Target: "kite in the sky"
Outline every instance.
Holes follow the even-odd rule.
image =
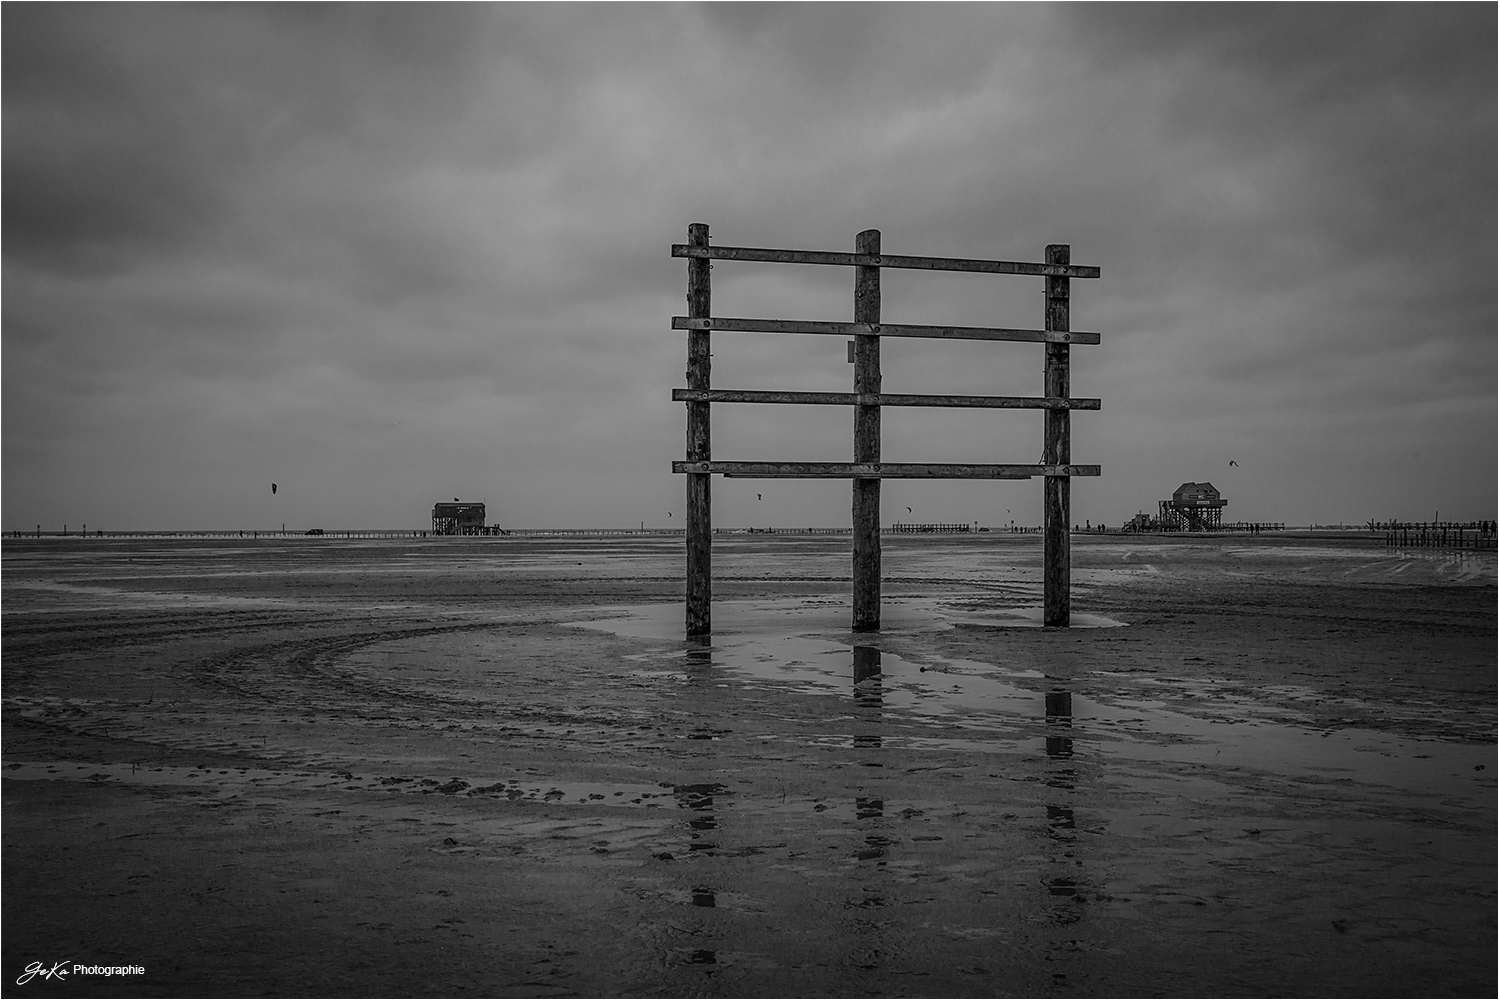
[[[273,496],[277,491],[277,484],[273,482],[272,485],[272,490]]]

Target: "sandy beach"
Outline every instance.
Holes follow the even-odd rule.
[[[8,996],[1493,996],[1496,991],[1496,553],[1389,549],[1367,532],[1210,537],[1074,536],[1072,630],[1039,629],[1041,543],[1037,536],[887,537],[882,632],[851,634],[848,539],[726,535],[715,542],[715,634],[709,643],[683,640],[681,539],[6,539],[3,545],[4,977]],[[143,966],[143,974],[21,979],[31,963]]]

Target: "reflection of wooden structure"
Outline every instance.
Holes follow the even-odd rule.
[[[479,535],[486,534],[485,527],[486,509],[484,503],[472,503],[455,502],[435,504],[432,513],[432,535]]]
[[[1185,482],[1175,491],[1171,500],[1159,501],[1160,523],[1169,530],[1196,531],[1214,531],[1220,527],[1221,513],[1227,502],[1211,483]]]
[[[1048,245],[1041,263],[897,256],[882,253],[879,230],[858,233],[853,253],[710,246],[707,224],[690,224],[687,244],[672,246],[672,256],[688,260],[688,316],[672,317],[672,329],[688,331],[687,389],[674,389],[673,400],[688,404],[686,461],[672,463],[674,472],[686,474],[686,632],[691,635],[711,634],[711,475],[795,478],[840,478],[852,480],[853,627],[857,632],[880,629],[880,486],[887,478],[1012,479],[1044,476],[1044,624],[1066,627],[1070,613],[1069,513],[1071,477],[1100,475],[1100,466],[1071,463],[1070,412],[1100,409],[1100,400],[1071,398],[1069,355],[1073,344],[1099,344],[1099,334],[1070,331],[1070,280],[1099,278],[1098,267],[1072,265],[1069,245]],[[1044,397],[1023,397],[890,394],[882,389],[879,342],[887,337],[1030,342],[1045,346]],[[892,406],[1028,409],[1044,410],[1044,439],[1040,462],[1024,464],[936,463],[889,463],[881,460],[881,409]],[[881,320],[881,271],[890,268],[1039,276],[1045,278],[1044,328],[1035,330],[887,323]],[[854,369],[853,392],[799,392],[712,389],[710,385],[710,331],[852,336]],[[853,462],[759,462],[714,460],[711,454],[710,404],[737,403],[852,406],[854,413]],[[855,269],[853,322],[716,317],[711,312],[710,268],[712,260],[844,266]]]

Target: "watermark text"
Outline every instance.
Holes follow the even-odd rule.
[[[60,981],[69,976],[139,976],[145,975],[145,967],[136,965],[114,966],[104,965],[76,964],[66,960],[49,966],[41,961],[32,962],[16,980],[16,985],[24,985],[34,979],[50,980],[55,979]]]

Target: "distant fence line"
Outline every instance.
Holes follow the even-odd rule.
[[[3,533],[12,538],[152,538],[231,539],[259,539],[284,538],[288,539],[310,537],[375,539],[428,537],[431,533],[425,530],[319,530],[315,531],[297,530],[181,530],[175,531],[161,530],[109,531],[102,530],[70,531],[13,530]]]
[[[142,538],[227,539],[421,539],[468,539],[484,537],[559,538],[617,537],[684,537],[684,528],[630,528],[500,529],[490,525],[491,530],[471,533],[443,534],[427,530],[290,530],[284,531],[236,530],[46,531],[8,530],[5,535],[12,538]],[[883,534],[958,534],[975,532],[1001,534],[1040,534],[1042,526],[1023,526],[975,527],[971,524],[918,524],[897,522],[881,530]],[[850,536],[852,527],[771,527],[714,527],[714,535]],[[1075,527],[1075,532],[1083,533],[1084,529]]]
[[[330,529],[306,530],[262,530],[108,531],[101,530],[52,532],[11,530],[4,534],[13,538],[177,538],[200,539],[291,539],[314,538],[359,539],[461,538],[512,536],[536,537],[541,536],[682,536],[683,529],[565,529],[503,530],[496,528],[491,531],[470,534],[438,535],[426,529],[418,530],[338,530]]]
[[[108,531],[97,529],[49,531],[12,529],[3,533],[10,538],[214,539],[444,539],[427,529],[259,530]],[[1478,549],[1495,549],[1500,535],[1496,521],[1447,522],[1393,522],[1367,522],[1362,530],[1349,526],[1348,531],[1381,532],[1388,547]],[[647,537],[684,537],[684,528],[627,528],[501,529],[484,532],[485,537],[556,538]],[[735,528],[715,527],[714,535],[851,536],[852,527],[797,527]],[[971,524],[921,524],[896,522],[881,532],[893,534],[963,534],[977,531]],[[1261,522],[1224,523],[1213,533],[1286,531],[1285,523]],[[1159,534],[1160,528],[1123,528],[1074,529],[1075,533],[1126,534]],[[977,527],[978,532],[1000,534],[1036,534],[1042,531],[1040,526]],[[450,538],[474,538],[479,536],[454,536]]]
[[[509,537],[537,538],[612,537],[682,537],[686,532],[683,528],[621,529],[597,528],[567,529],[501,529],[491,526],[492,530],[481,533],[446,535],[435,534],[429,530],[337,530],[333,529],[305,530],[202,530],[74,531],[8,530],[5,535],[12,538],[141,538],[228,539],[381,539]],[[850,535],[851,528],[810,527],[806,528],[718,528],[715,534],[833,535]]]
[[[334,529],[304,530],[238,530],[40,531],[9,530],[3,534],[12,538],[142,538],[225,539],[413,539],[467,539],[483,537],[561,538],[614,537],[684,537],[684,528],[625,528],[503,529],[490,525],[485,532],[441,534],[427,530],[338,530]],[[1039,534],[1042,526],[975,527],[970,524],[915,524],[898,522],[880,531],[891,534],[953,534],[978,532],[1001,534]],[[714,535],[850,536],[852,527],[770,527],[714,527]]]
[[[1286,530],[1285,523],[1244,521],[1236,522],[1222,522],[1213,526],[1191,531],[1171,522],[1163,522],[1157,519],[1152,519],[1145,521],[1133,521],[1114,531],[1125,534],[1220,534],[1228,532],[1246,532],[1255,533]]]
[[[1451,522],[1404,523],[1390,522],[1372,525],[1372,530],[1383,530],[1387,547],[1477,549],[1497,549],[1497,523],[1493,521]]]
[[[619,529],[599,528],[531,529],[496,529],[482,533],[436,534],[428,530],[294,530],[280,531],[240,530],[39,531],[8,530],[5,535],[12,538],[142,538],[227,539],[378,539],[512,537],[537,538],[636,537],[684,537],[684,528]],[[851,536],[851,527],[789,527],[741,528],[715,527],[714,535],[841,536]],[[897,534],[930,534],[969,533],[975,531],[972,525],[896,523],[882,531]],[[1040,527],[1009,526],[993,528],[981,527],[980,532],[1031,534],[1042,532]]]

